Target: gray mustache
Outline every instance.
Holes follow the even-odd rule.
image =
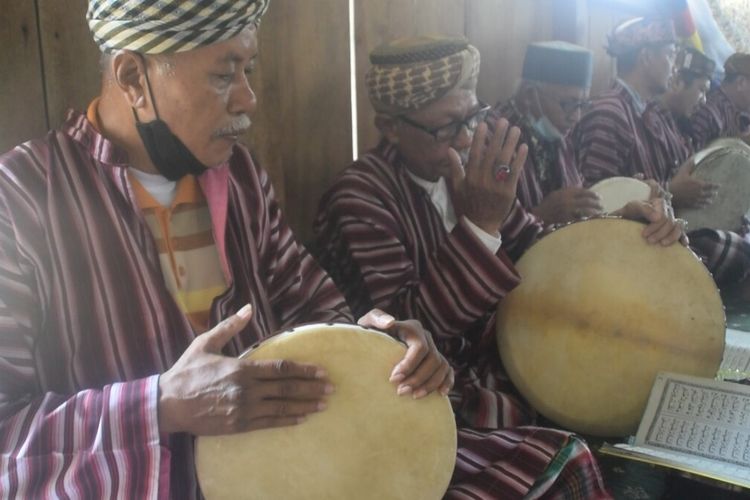
[[[252,122],[248,116],[242,114],[242,116],[234,120],[228,125],[215,131],[213,135],[216,137],[218,136],[233,135],[241,134],[250,128]]]

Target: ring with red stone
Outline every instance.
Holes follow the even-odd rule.
[[[510,166],[506,165],[493,165],[493,176],[496,181],[505,181],[509,175],[511,171]]]

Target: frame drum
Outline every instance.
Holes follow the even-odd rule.
[[[668,247],[648,245],[641,235],[644,224],[610,217],[573,223],[554,231],[530,248],[516,264],[523,281],[500,303],[497,323],[498,347],[506,370],[521,394],[542,414],[563,427],[584,434],[607,437],[626,436],[636,431],[657,372],[667,371],[714,378],[721,361],[724,347],[725,317],[719,293],[709,272],[692,252],[678,243]]]
[[[448,487],[456,459],[456,426],[449,399],[436,392],[420,400],[397,396],[395,387],[388,379],[393,368],[407,352],[402,344],[385,334],[353,325],[337,324],[317,324],[300,327],[270,338],[242,356],[253,360],[282,359],[315,364],[324,368],[335,389],[328,399],[328,409],[311,415],[300,425],[252,431],[242,434],[197,437],[196,442],[196,468],[201,489],[207,499],[405,499],[440,499]]]
[[[638,179],[627,177],[612,177],[603,180],[590,187],[590,190],[594,192],[600,196],[600,201],[605,213],[611,213],[621,208],[631,201],[648,201],[652,190],[648,184]]]
[[[705,228],[732,231],[737,231],[742,226],[742,217],[750,214],[750,147],[740,139],[726,138],[715,141],[707,148],[697,153],[694,158],[696,166],[692,175],[699,179],[720,185],[717,197],[711,205],[698,209],[688,208],[679,210],[679,216],[688,221],[689,230]]]

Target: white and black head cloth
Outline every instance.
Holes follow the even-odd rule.
[[[86,17],[92,34],[101,51],[107,53],[125,49],[145,54],[156,54],[180,52],[227,40],[237,35],[246,27],[257,24],[267,8],[270,0],[89,0]]]

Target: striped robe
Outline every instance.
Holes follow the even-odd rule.
[[[0,498],[51,498],[186,499],[199,497],[193,466],[192,437],[182,434],[160,435],[157,420],[158,375],[172,366],[196,335],[170,294],[160,270],[158,248],[136,205],[124,153],[98,134],[82,114],[71,114],[65,126],[42,139],[28,142],[0,157]],[[249,302],[254,306],[254,316],[246,328],[226,347],[226,354],[235,355],[276,331],[302,322],[351,320],[341,294],[302,246],[298,245],[282,217],[267,175],[255,167],[245,148],[236,147],[229,163],[206,172],[199,180],[209,206],[223,271],[231,284],[211,305],[211,326]]]
[[[703,149],[716,139],[726,137],[738,137],[744,133],[749,133],[750,115],[738,109],[732,102],[720,86],[709,92],[706,97],[706,102],[699,106],[690,119],[690,134],[696,150]]]
[[[584,443],[568,433],[534,427],[515,427],[534,424],[534,412],[519,396],[504,373],[496,350],[494,317],[498,302],[520,282],[512,260],[534,241],[542,227],[516,203],[502,230],[503,246],[493,255],[472,232],[462,218],[449,234],[425,190],[411,180],[393,148],[384,141],[343,172],[323,198],[315,225],[317,256],[341,288],[356,314],[376,306],[398,317],[412,317],[422,321],[456,371],[456,382],[451,398],[459,425],[469,427],[459,431],[459,455],[449,498],[519,498],[544,494],[551,498],[606,498],[596,463]]]
[[[581,175],[575,165],[572,149],[567,138],[557,143],[550,143],[541,139],[536,136],[526,120],[517,109],[512,101],[503,105],[497,104],[489,114],[490,121],[506,118],[512,126],[520,127],[521,133],[520,142],[526,143],[529,147],[529,152],[522,175],[519,181],[517,194],[519,202],[525,209],[530,210],[540,204],[546,196],[552,192],[568,187],[579,187],[583,183]]]
[[[586,184],[590,185],[607,177],[643,174],[644,178],[656,180],[662,187],[667,188],[669,180],[692,153],[689,141],[685,140],[671,115],[657,103],[649,103],[642,114],[637,111],[632,95],[621,85],[616,83],[614,89],[595,100],[592,108],[581,120],[573,132],[577,160]],[[750,239],[738,220],[737,232],[703,229],[689,232],[690,246],[703,260],[719,287],[742,281],[750,275]]]
[[[637,108],[633,97],[624,86],[617,81],[611,90],[594,99],[591,108],[581,119],[572,132],[576,163],[584,179],[584,185],[588,187],[604,179],[615,176],[631,177],[637,174],[643,174],[645,178],[665,184],[679,165],[679,160],[672,156],[675,152],[658,148],[653,138],[662,136],[666,132],[659,128],[662,123],[645,120]]]

